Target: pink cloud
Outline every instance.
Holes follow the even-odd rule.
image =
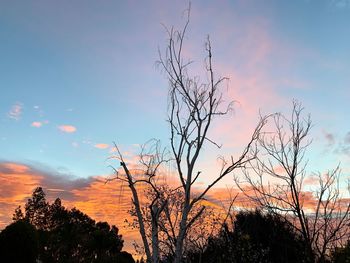
[[[11,108],[9,112],[8,113],[8,117],[15,120],[19,120],[21,116],[23,111],[23,107],[22,103],[18,102],[16,102]]]
[[[31,126],[34,127],[39,128],[43,125],[42,122],[34,121],[36,122],[32,122]]]
[[[109,148],[109,145],[104,143],[97,143],[99,144],[95,144],[94,147],[100,149],[105,149]]]
[[[72,133],[76,132],[77,129],[75,129],[77,128],[71,125],[62,125],[58,127],[62,132],[68,133]]]
[[[309,176],[303,180],[304,185],[318,185],[320,182],[320,178],[316,176]]]

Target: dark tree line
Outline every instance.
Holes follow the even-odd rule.
[[[38,187],[34,191],[31,198],[26,202],[24,214],[19,206],[16,210],[13,216],[14,222],[5,228],[0,234],[0,262],[16,263],[35,262],[52,263],[58,262],[69,263],[82,263],[86,262],[101,263],[124,263],[134,262],[132,256],[126,252],[122,252],[123,244],[123,240],[116,225],[111,226],[106,222],[97,222],[82,212],[75,208],[69,210],[62,205],[58,197],[51,205],[46,201],[45,194],[42,188]]]
[[[259,210],[254,211],[242,211],[237,214],[231,226],[224,224],[218,234],[209,238],[207,242],[205,251],[193,250],[188,252],[185,259],[186,262],[217,263],[278,263],[282,262],[287,263],[302,263],[315,262],[316,257],[315,252],[309,250],[306,242],[301,234],[295,230],[294,226],[282,216],[274,213],[265,213]],[[324,260],[324,262],[330,262],[341,263],[350,262],[350,242],[344,247],[338,247],[330,253],[328,260]]]
[[[251,263],[258,262],[312,262],[312,255],[308,255],[305,244],[301,236],[296,233],[290,223],[281,217],[274,214],[264,214],[258,211],[242,212],[238,213],[232,227],[225,223],[217,236],[209,237],[206,250],[202,254],[195,251],[190,251],[187,256],[189,262],[200,262],[204,263],[215,262],[221,263],[226,262],[230,263],[251,262]]]

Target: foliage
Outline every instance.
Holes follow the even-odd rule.
[[[29,263],[35,263],[38,256],[38,236],[36,231],[34,227],[26,221],[22,220],[19,220],[7,226],[0,234],[0,261],[3,262]]]
[[[238,213],[234,222],[233,231],[225,224],[219,234],[210,238],[208,242],[206,250],[202,253],[195,251],[187,257],[187,262],[200,262],[204,263],[215,262],[221,263],[226,262],[236,263],[251,262],[251,263],[258,262],[274,263],[285,262],[312,262],[305,249],[305,244],[300,236],[296,233],[291,225],[281,217],[273,214],[264,214],[259,211],[253,212],[242,212]]]
[[[18,221],[24,219],[24,215],[21,209],[21,206],[18,206],[15,210],[14,214],[13,215],[13,221]]]
[[[45,194],[42,188],[38,187],[34,191],[32,196],[25,205],[25,216],[23,220],[19,220],[21,214],[23,214],[18,207],[15,212],[14,220],[18,222],[25,222],[38,232],[39,248],[39,259],[43,262],[61,262],[65,263],[86,262],[92,263],[134,262],[131,255],[126,252],[121,252],[123,245],[123,240],[116,226],[111,226],[105,222],[96,222],[87,215],[75,208],[69,210],[62,206],[60,198],[57,198],[51,205],[46,201]]]
[[[38,229],[42,230],[46,230],[48,226],[48,219],[47,215],[49,214],[49,205],[47,202],[45,197],[46,195],[41,187],[37,187],[33,192],[31,198],[27,200],[27,202],[25,205],[25,218],[27,221]]]

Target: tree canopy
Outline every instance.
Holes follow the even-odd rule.
[[[37,258],[43,262],[53,262],[76,263],[81,262],[106,263],[121,262],[130,263],[135,262],[130,254],[122,251],[124,241],[119,233],[119,229],[115,225],[110,226],[107,222],[97,222],[76,208],[68,209],[63,206],[59,197],[50,205],[46,200],[45,193],[41,187],[37,187],[25,205],[25,212],[23,213],[20,207],[16,208],[13,218],[15,222],[6,228],[0,235],[1,248],[3,252],[2,256],[10,258],[22,256],[30,261],[17,260],[14,262],[35,262]]]
[[[35,263],[38,256],[39,251],[38,236],[36,231],[34,227],[28,222],[23,220],[19,220],[7,226],[0,234],[0,262]]]
[[[195,250],[188,254],[187,262],[223,262],[239,263],[242,262],[267,262],[271,263],[288,262],[312,262],[312,255],[308,255],[305,246],[303,239],[285,219],[275,214],[265,214],[257,210],[253,211],[239,212],[236,216],[233,227],[229,227],[227,224],[223,225],[222,229],[217,236],[213,236],[208,239],[206,250],[202,254]]]

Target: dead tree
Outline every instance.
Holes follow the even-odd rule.
[[[145,254],[148,262],[158,263],[160,258],[159,247],[159,224],[161,214],[166,207],[168,207],[168,200],[162,184],[158,184],[159,171],[164,164],[170,161],[167,157],[167,150],[161,147],[160,141],[156,140],[151,140],[141,147],[141,152],[139,156],[139,161],[141,165],[137,168],[129,169],[129,166],[125,160],[117,145],[115,145],[118,154],[112,157],[119,160],[123,173],[120,173],[119,169],[114,169],[116,175],[116,179],[126,182],[132,194],[132,207],[129,213],[137,219],[134,226],[138,227],[142,241]],[[144,207],[145,204],[140,201],[140,198],[145,192],[136,187],[141,185],[146,186],[149,194],[149,199],[148,206]]]
[[[189,15],[185,25],[182,30],[178,31],[173,28],[167,29],[169,39],[164,53],[159,52],[160,58],[158,63],[164,71],[169,82],[168,105],[168,121],[170,128],[170,143],[171,161],[176,168],[176,176],[178,180],[178,186],[173,186],[172,191],[180,190],[182,195],[181,202],[178,206],[180,210],[175,218],[169,214],[169,203],[164,192],[157,182],[157,169],[164,161],[157,153],[150,157],[152,170],[141,177],[137,176],[130,170],[119,152],[123,173],[119,172],[118,178],[126,181],[132,193],[135,214],[147,259],[147,262],[159,262],[159,251],[160,245],[159,236],[161,228],[164,222],[159,223],[161,218],[168,220],[167,227],[171,227],[162,233],[167,232],[173,243],[173,262],[178,263],[183,260],[185,239],[189,231],[203,214],[206,207],[200,203],[209,191],[223,178],[238,168],[244,167],[248,162],[253,160],[256,156],[248,155],[265,122],[263,117],[253,132],[250,139],[237,159],[232,158],[228,161],[224,161],[222,169],[206,187],[199,191],[194,189],[196,182],[201,175],[201,170],[198,166],[198,159],[203,152],[203,147],[207,142],[219,146],[207,135],[212,125],[213,119],[219,118],[230,111],[232,104],[224,105],[221,87],[227,78],[216,78],[213,68],[211,43],[208,36],[205,46],[206,55],[205,66],[205,73],[207,77],[207,82],[200,82],[199,76],[190,76],[189,71],[192,61],[186,61],[183,55],[185,35],[189,22]],[[135,184],[139,183],[144,183],[150,186],[153,192],[153,199],[147,207],[142,207],[140,200],[140,194]],[[151,240],[148,236],[143,209],[148,209],[151,220]]]
[[[340,169],[337,167],[323,175],[319,173],[312,175],[317,187],[305,188],[304,179],[308,177],[306,169],[307,161],[305,156],[306,150],[311,142],[308,138],[311,126],[310,116],[303,117],[303,106],[294,100],[291,118],[287,118],[281,114],[271,115],[273,131],[262,132],[257,144],[258,157],[250,161],[249,169],[243,170],[243,180],[236,177],[236,183],[246,195],[261,207],[273,212],[285,215],[286,219],[291,221],[308,245],[309,252],[315,256],[315,260],[319,262],[324,261],[329,251],[336,245],[344,241],[345,235],[349,234],[349,214],[350,204],[341,198],[339,182]]]

